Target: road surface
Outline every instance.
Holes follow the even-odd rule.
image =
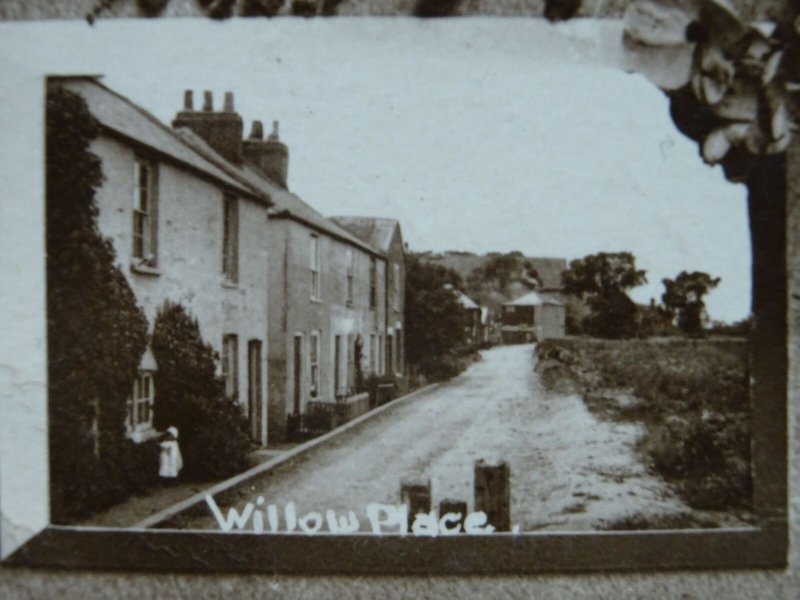
[[[483,352],[482,357],[463,374],[432,391],[394,405],[390,409],[294,460],[241,486],[235,498],[220,499],[223,514],[230,506],[239,510],[262,495],[265,504],[275,504],[280,512],[286,503],[294,502],[299,515],[332,509],[341,514],[352,509],[359,518],[362,530],[369,531],[365,508],[370,503],[398,504],[401,480],[431,478],[434,507],[444,498],[465,500],[473,510],[473,472],[475,460],[508,461],[511,473],[511,521],[523,531],[546,530],[588,530],[630,515],[660,515],[682,513],[688,510],[663,481],[649,474],[632,448],[641,431],[636,424],[597,421],[577,395],[552,395],[543,389],[534,370],[533,345],[500,346]],[[190,519],[185,525],[192,528],[218,528],[210,510],[205,517]]]

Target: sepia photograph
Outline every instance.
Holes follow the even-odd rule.
[[[356,18],[359,2],[277,2],[271,19],[173,18],[167,1],[162,19],[109,18],[126,3],[99,3],[80,20],[1,23],[3,160],[29,167],[6,201],[24,187],[28,227],[5,227],[35,268],[3,316],[23,328],[24,289],[40,317],[31,325],[42,385],[23,393],[24,368],[3,408],[3,558],[22,564],[259,571],[456,572],[775,566],[787,562],[787,309],[796,231],[785,224],[797,186],[796,93],[800,88],[797,9],[762,11],[748,2],[640,0],[583,5],[551,0],[526,19],[475,14],[457,19],[419,19],[486,3],[419,2],[405,18]],[[235,18],[258,3],[197,3]],[[295,18],[304,4],[309,16],[338,13],[339,19]]]

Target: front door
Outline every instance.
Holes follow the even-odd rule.
[[[261,342],[257,340],[251,340],[248,344],[248,409],[251,437],[254,442],[261,443],[262,385],[261,350]]]
[[[394,365],[393,348],[394,340],[393,335],[387,335],[386,344],[386,374],[392,376],[393,376],[395,372]]]
[[[340,393],[341,382],[340,384],[341,368],[341,335],[335,335],[334,354],[334,396],[338,396]]]
[[[294,340],[294,368],[293,413],[298,416],[301,412],[302,384],[302,335],[295,335]]]

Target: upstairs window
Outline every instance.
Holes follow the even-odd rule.
[[[393,266],[393,274],[394,296],[394,308],[399,311],[401,308],[401,291],[400,270],[400,266],[396,262]]]
[[[157,260],[157,171],[155,163],[142,159],[137,159],[134,164],[133,225],[132,237],[133,241],[133,256],[136,266],[146,266],[155,267]]]
[[[377,262],[375,257],[371,257],[370,262],[370,280],[369,299],[369,303],[370,309],[375,309],[377,305]]]
[[[223,229],[222,266],[223,274],[226,280],[232,283],[238,282],[238,264],[239,226],[238,201],[236,197],[225,195],[223,203]]]
[[[312,234],[310,238],[310,260],[311,282],[311,298],[315,300],[321,300],[321,295],[320,270],[321,261],[320,240],[318,235]]]
[[[238,337],[234,334],[223,335],[222,350],[222,373],[226,398],[236,400],[238,397]]]
[[[347,269],[346,290],[346,303],[348,306],[352,306],[354,301],[354,275],[355,267],[354,260],[355,260],[353,251],[351,249],[347,249],[346,254]]]

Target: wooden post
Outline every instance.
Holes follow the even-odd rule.
[[[440,518],[449,513],[453,513],[460,514],[460,520],[448,523],[448,527],[455,528],[458,523],[462,527],[463,532],[463,524],[467,514],[468,509],[467,506],[467,502],[463,501],[449,499],[445,499],[440,502],[439,509],[439,518]]]
[[[416,515],[420,513],[429,513],[432,507],[431,492],[431,483],[429,479],[423,480],[407,480],[401,481],[401,502],[408,506],[408,529],[409,531]]]
[[[494,526],[496,531],[510,531],[510,470],[507,463],[503,461],[496,465],[487,464],[482,459],[475,462],[474,478],[475,510],[486,513],[488,523]]]

